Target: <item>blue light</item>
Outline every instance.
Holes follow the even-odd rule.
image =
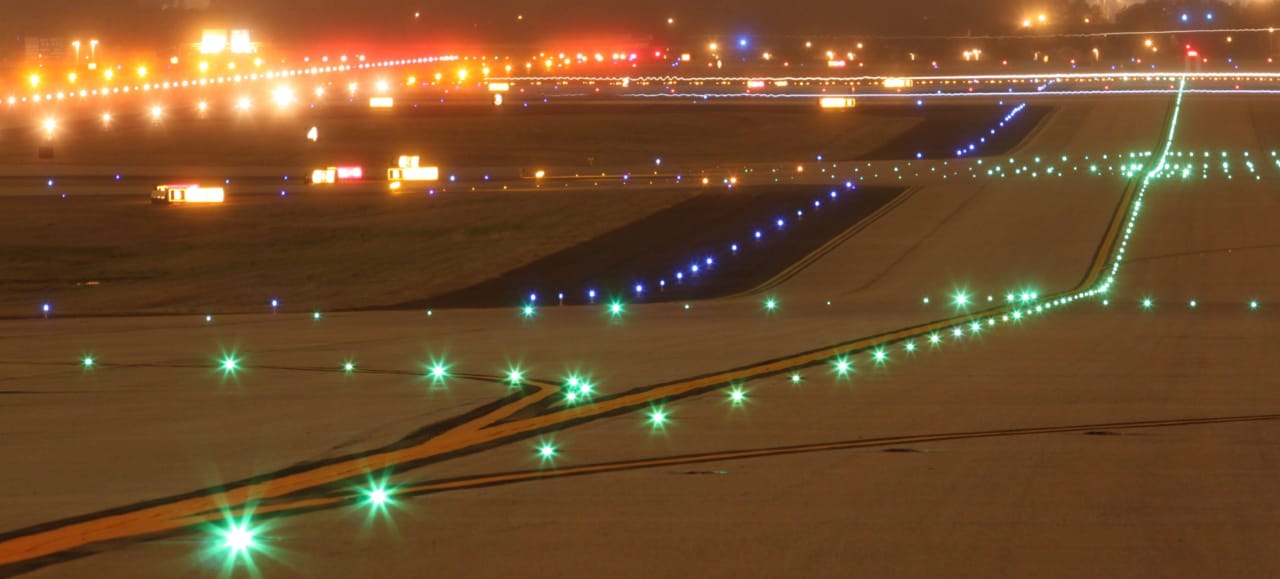
[[[588,291],[588,295],[589,299],[594,300],[596,297],[596,291],[593,289]]]
[[[278,308],[280,302],[276,299],[272,299],[270,303],[271,307],[274,308]]]
[[[749,43],[748,39],[744,37],[743,37],[739,39],[738,44],[740,48],[744,48],[748,47]]]
[[[738,246],[736,243],[731,245],[731,251],[735,253],[738,252]]]
[[[1210,12],[1206,14],[1206,19],[1210,21],[1214,20],[1214,13]]]
[[[537,294],[535,293],[531,293],[529,297],[529,301],[532,302],[537,302],[538,298]]]
[[[636,294],[643,294],[644,290],[644,288],[642,284],[636,284],[634,289]]]
[[[758,240],[762,238],[762,232],[758,230],[754,232],[754,238]]]
[[[1180,18],[1183,23],[1185,23],[1189,21],[1189,14],[1185,13],[1183,13]]]

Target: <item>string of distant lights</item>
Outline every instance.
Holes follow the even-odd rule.
[[[1169,174],[1184,92],[1177,93],[1159,153],[1139,179],[1135,173],[1086,275],[1077,287],[1045,297],[1030,289],[1007,293],[1003,304],[971,312],[981,303],[966,290],[958,290],[949,298],[956,315],[939,320],[753,365],[607,397],[600,396],[598,385],[587,375],[573,371],[557,383],[528,379],[528,369],[511,365],[503,376],[455,375],[444,358],[433,358],[420,375],[438,385],[456,377],[499,383],[518,395],[478,416],[411,447],[377,450],[357,457],[226,486],[213,495],[192,494],[59,524],[43,525],[27,534],[12,534],[0,544],[0,565],[39,559],[88,544],[163,533],[179,529],[202,528],[213,537],[209,547],[224,556],[224,569],[253,565],[252,555],[269,549],[264,544],[272,527],[260,521],[267,516],[356,504],[382,517],[400,496],[412,496],[410,489],[466,488],[465,481],[392,486],[385,475],[398,465],[418,463],[437,456],[452,456],[506,442],[536,437],[531,450],[540,467],[554,470],[565,455],[555,433],[558,428],[624,412],[637,412],[652,432],[666,432],[674,413],[667,407],[670,401],[721,390],[731,410],[751,402],[749,381],[778,375],[793,386],[804,383],[804,370],[822,366],[835,381],[851,380],[858,371],[859,355],[873,367],[883,367],[901,358],[979,336],[993,328],[1021,324],[1086,299],[1108,303],[1151,184]],[[227,376],[249,369],[233,351],[222,355],[217,368]],[[316,496],[298,495],[301,490],[364,480],[366,484]],[[561,400],[541,413],[516,417],[521,412],[550,400],[558,392]],[[88,353],[77,363],[87,371],[110,368]],[[357,370],[350,358],[329,371],[351,374]],[[770,313],[778,307],[777,298],[769,296],[763,306]],[[1155,308],[1155,300],[1149,296],[1140,301],[1143,309]],[[1256,298],[1247,304],[1252,312],[1262,307]],[[610,304],[610,312],[621,313],[621,308]]]
[[[785,212],[774,217],[768,225],[755,227],[747,238],[751,243],[726,242],[727,252],[712,250],[690,261],[690,265],[675,268],[670,279],[663,277],[655,284],[636,275],[630,292],[603,292],[594,287],[585,289],[583,293],[592,304],[605,295],[611,295],[609,303],[611,316],[616,318],[622,314],[623,301],[620,296],[630,293],[633,300],[642,300],[656,288],[659,293],[667,292],[670,280],[672,286],[683,286],[687,281],[691,283],[714,272],[716,265],[728,259],[738,257],[740,253],[765,241],[767,231],[784,231],[790,227],[789,217],[793,215],[797,221],[802,220],[806,211],[820,211],[825,203],[834,203],[840,199],[840,191],[832,188],[827,194],[819,196],[790,212]],[[993,136],[1010,124],[1027,108],[1024,102],[1011,107],[995,125],[987,129],[987,135],[980,136],[976,141],[956,150],[956,156],[961,157],[978,152],[980,146],[987,142],[987,136]],[[521,307],[521,315],[527,319],[534,318],[539,302],[539,292],[535,289],[527,294],[527,299]],[[738,183],[736,178],[725,179],[724,185],[731,189]],[[844,189],[856,192],[857,186],[850,180],[845,182]],[[566,298],[565,292],[556,292],[557,302],[563,304]],[[1041,85],[1041,89],[1047,88],[1051,82]],[[629,174],[624,174],[622,179],[626,181]],[[824,156],[818,155],[817,160],[822,161]],[[922,158],[924,153],[919,153],[916,158]],[[797,172],[802,172],[802,165]]]
[[[1041,40],[1084,38],[1130,37],[1137,36],[1164,36],[1194,34],[1231,34],[1254,33],[1275,33],[1276,27],[1245,27],[1241,28],[1202,28],[1158,29],[1143,31],[1124,31],[1035,33],[962,35],[837,35],[815,36],[784,35],[780,37],[829,40],[835,42],[856,40]]]
[[[745,84],[752,81],[776,82],[845,84],[852,82],[863,82],[881,86],[887,81],[909,81],[913,84],[932,83],[1001,83],[1090,82],[1153,81],[1165,82],[1196,81],[1222,81],[1239,82],[1280,80],[1280,72],[1251,71],[1247,72],[1224,72],[1220,71],[1194,72],[1109,71],[1105,72],[1075,72],[897,76],[875,75],[845,76],[673,76],[525,76],[491,77],[492,82],[525,83],[566,83],[570,82],[618,85],[640,83],[654,84],[709,83]]]
[[[23,96],[11,95],[4,101],[11,106],[28,103],[37,104],[43,102],[76,99],[84,100],[89,98],[166,91],[177,89],[200,88],[260,81],[280,80],[302,77],[423,64],[455,62],[465,58],[455,55],[420,57],[372,62],[364,62],[362,56],[360,63],[317,66],[190,79],[183,79],[117,86],[106,86],[76,90],[62,90]]]

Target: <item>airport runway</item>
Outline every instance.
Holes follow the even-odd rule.
[[[364,312],[325,316],[277,315],[33,320],[0,322],[0,400],[6,444],[0,451],[0,571],[37,577],[170,575],[353,576],[451,575],[614,576],[1268,576],[1280,570],[1271,544],[1280,532],[1280,501],[1271,490],[1279,467],[1280,392],[1273,387],[1276,289],[1277,202],[1268,178],[1175,179],[1154,168],[1178,151],[1267,151],[1280,113],[1265,102],[1236,97],[1151,95],[1069,102],[1013,153],[1018,158],[1096,155],[1100,151],[1151,151],[1157,157],[1131,179],[1075,174],[1052,178],[882,178],[914,189],[905,200],[762,293],[711,301],[543,308],[530,320],[511,309]],[[256,541],[239,552],[224,548],[225,530],[244,524]],[[1106,294],[1093,292],[1114,270],[1118,276]],[[85,369],[79,358],[92,350],[96,364]]]

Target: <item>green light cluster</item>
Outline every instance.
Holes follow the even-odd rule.
[[[563,388],[564,396],[566,403],[573,405],[589,402],[596,393],[596,385],[592,383],[590,379],[575,373],[570,375],[565,379]]]

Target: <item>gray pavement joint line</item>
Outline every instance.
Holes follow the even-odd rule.
[[[645,405],[654,399],[687,396],[723,383],[776,374],[791,368],[818,363],[831,357],[922,335],[962,323],[1016,313],[1022,306],[1011,304],[904,329],[720,373],[628,393],[594,403],[591,408],[566,410],[497,425],[484,419],[500,419],[550,395],[555,385],[550,383],[531,396],[527,396],[412,447],[363,454],[346,462],[329,464],[235,488],[217,495],[197,493],[167,501],[153,501],[144,507],[119,509],[100,516],[89,516],[8,534],[0,545],[0,566],[55,557],[85,546],[190,527],[193,513],[201,513],[211,499],[227,508],[246,507],[257,500],[285,497],[308,489],[334,485],[369,472],[388,469],[445,454],[464,452],[467,448],[508,441],[569,423],[578,423]],[[1166,163],[1178,119],[1182,94],[1179,90],[1160,163],[1144,178],[1128,215],[1130,228],[1141,207],[1141,194]],[[1084,290],[1097,276],[1091,276],[1077,289],[1058,294],[1043,310],[1095,295],[1099,288]],[[1112,262],[1112,281],[1119,266],[1126,240],[1118,253],[1110,251],[1117,238],[1114,226],[1108,233],[1106,245],[1096,258]],[[1043,311],[1039,304],[1033,312]]]
[[[902,205],[921,188],[913,187],[896,196],[893,200],[865,218],[856,223],[770,279],[748,290],[727,297],[726,299],[746,297],[773,289],[789,280],[838,247],[882,218],[896,208]]]
[[[456,490],[532,480],[706,462],[738,460],[796,454],[932,442],[943,442],[975,439],[1101,431],[1145,429],[1275,421],[1280,420],[1280,414],[1194,418],[1024,428],[888,437],[786,446],[712,452],[595,464],[546,470],[500,473],[408,484],[397,487],[397,494],[410,496],[448,490]]]

